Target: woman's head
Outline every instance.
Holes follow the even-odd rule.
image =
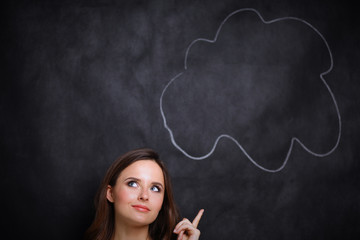
[[[95,201],[96,213],[94,221],[86,233],[86,238],[100,240],[111,239],[114,231],[114,227],[115,219],[123,221],[127,221],[132,224],[149,224],[149,234],[154,239],[170,239],[172,235],[172,231],[180,217],[174,202],[171,184],[169,175],[163,163],[159,158],[158,154],[150,149],[138,149],[129,152],[120,157],[111,165],[106,174],[96,196]]]
[[[119,222],[131,226],[147,226],[153,222],[154,222],[162,206],[164,197],[165,186],[163,172],[159,165],[153,160],[148,159],[146,160],[140,160],[131,164],[120,173],[115,184],[111,185],[109,183],[107,190],[107,200],[113,204],[115,215],[115,222]]]

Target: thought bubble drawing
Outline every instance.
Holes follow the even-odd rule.
[[[333,58],[329,45],[321,33],[312,25],[306,21],[295,17],[284,17],[266,21],[256,9],[244,8],[235,11],[228,15],[220,24],[213,39],[199,38],[192,41],[186,49],[184,64],[184,70],[171,79],[163,89],[160,99],[160,110],[164,126],[170,136],[172,144],[187,157],[194,160],[203,160],[213,154],[220,140],[225,139],[234,142],[237,146],[255,166],[267,172],[277,172],[282,170],[287,163],[296,141],[305,151],[316,157],[324,157],[330,155],[339,145],[341,134],[341,118],[336,99],[331,89],[323,77],[333,69]],[[193,111],[188,114],[176,115],[180,117],[194,115],[194,119],[200,122],[195,126],[189,125],[189,132],[194,130],[205,131],[209,129],[196,129],[205,121],[210,118],[216,118],[212,125],[224,125],[215,127],[229,131],[225,125],[230,125],[237,121],[244,130],[249,122],[269,120],[269,116],[282,115],[288,108],[293,112],[300,111],[279,126],[273,135],[282,131],[281,127],[288,126],[286,131],[295,134],[284,140],[287,144],[285,157],[280,166],[275,168],[268,168],[254,160],[239,140],[239,136],[222,132],[212,139],[207,139],[210,143],[209,151],[197,157],[187,152],[175,139],[173,128],[169,126],[168,119],[164,109],[165,97],[171,98],[169,91],[176,91],[180,102],[176,109],[182,113],[187,111],[186,104],[181,105],[181,101],[186,102],[190,105],[202,104],[201,109],[215,109],[213,114],[203,117],[201,111]],[[312,102],[310,95],[316,95],[318,91],[316,87],[324,89],[324,93],[315,97],[324,99],[325,104],[333,109],[337,128],[337,134],[336,139],[330,150],[312,151],[297,135],[301,135],[302,129],[291,130],[293,120],[307,113],[319,111],[316,104]],[[187,92],[188,85],[197,85],[197,92],[182,96],[178,93]],[[288,100],[297,97],[304,102],[309,101],[308,105],[314,107],[305,107]],[[316,49],[306,50],[307,46],[304,42],[314,45]],[[244,18],[252,20],[252,25],[243,23]],[[202,84],[210,84],[205,91],[201,91]],[[306,90],[306,95],[302,92],[304,84],[310,86]],[[265,111],[273,114],[261,119]],[[284,89],[296,89],[291,93],[287,93]],[[311,57],[304,56],[307,50]],[[291,69],[301,69],[294,73]],[[314,73],[317,81],[312,81]],[[218,102],[227,106],[217,106]],[[309,126],[301,122],[300,126]],[[225,28],[228,24],[232,28]],[[319,54],[322,50],[326,54]],[[309,121],[316,122],[309,117]],[[314,132],[307,130],[315,136]]]

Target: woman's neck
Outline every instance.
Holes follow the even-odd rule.
[[[149,234],[149,227],[148,225],[137,227],[124,225],[119,223],[115,225],[115,230],[113,240],[151,240]]]

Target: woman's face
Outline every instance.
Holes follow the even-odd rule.
[[[127,224],[134,226],[139,226],[148,225],[155,220],[162,206],[165,188],[163,172],[159,165],[155,161],[149,160],[139,160],[130,165],[121,172],[116,182],[115,186],[111,187],[109,184],[107,191],[107,199],[114,204],[115,214],[115,220]]]

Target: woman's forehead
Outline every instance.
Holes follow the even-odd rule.
[[[154,181],[162,183],[164,183],[164,179],[163,172],[160,166],[153,160],[148,159],[150,160],[139,160],[133,163],[124,169],[120,174],[119,179],[125,179],[131,177],[146,181]]]

